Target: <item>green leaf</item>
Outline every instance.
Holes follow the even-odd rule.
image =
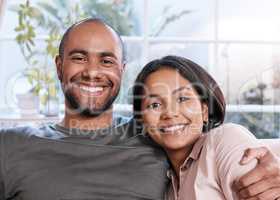
[[[39,93],[41,89],[41,85],[39,84],[38,83],[35,87],[34,91],[36,95],[39,95]]]
[[[30,84],[33,84],[33,80],[31,76],[27,76],[27,79]]]
[[[21,43],[23,39],[23,38],[22,34],[20,34],[15,37],[17,38],[15,38],[18,43]]]

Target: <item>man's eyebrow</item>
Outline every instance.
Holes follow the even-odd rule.
[[[117,59],[117,56],[112,52],[107,51],[109,52],[100,52],[99,55],[100,53],[100,57],[112,57],[116,59]]]
[[[75,49],[71,50],[68,54],[68,56],[70,56],[74,54],[79,54],[88,55],[88,52],[84,50],[80,49]]]
[[[190,90],[190,87],[188,86],[183,86],[178,88],[174,90],[173,90],[172,94],[174,94],[183,90]]]

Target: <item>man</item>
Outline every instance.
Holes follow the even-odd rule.
[[[12,200],[16,199],[27,200],[63,200],[119,199],[123,200],[144,199],[162,199],[167,184],[166,173],[167,166],[163,152],[150,140],[138,132],[133,120],[127,121],[119,117],[113,117],[112,104],[118,93],[124,66],[124,48],[120,36],[109,26],[100,20],[96,19],[87,19],[71,26],[64,35],[59,48],[59,54],[56,58],[57,71],[65,97],[65,117],[61,123],[54,125],[47,125],[37,128],[26,127],[3,130],[1,133],[0,144],[0,200]],[[279,180],[275,179],[274,184],[270,184],[266,177],[275,177],[279,179],[280,175],[274,172],[280,169],[276,158],[272,156],[266,159],[266,155],[272,155],[267,149],[253,150],[247,153],[246,163],[256,156],[261,163],[245,178],[236,181],[236,187],[242,197],[253,199],[280,185]],[[257,176],[261,170],[258,166],[274,166],[267,170],[262,170],[261,176]],[[274,200],[279,196],[280,192],[276,191]],[[265,155],[261,155],[266,151]]]
[[[78,23],[70,28],[63,37],[56,60],[58,74],[65,97],[65,117],[61,123],[54,125],[35,128],[28,127],[3,130],[1,134],[0,148],[0,199],[42,200],[82,200],[119,199],[123,200],[150,199],[162,199],[167,182],[165,158],[163,152],[140,134],[137,134],[137,130],[132,121],[128,123],[120,117],[113,118],[112,109],[112,104],[119,91],[121,78],[124,67],[123,43],[114,30],[98,19],[90,19]]]

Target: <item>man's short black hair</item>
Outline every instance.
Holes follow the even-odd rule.
[[[83,24],[81,23],[93,22],[97,22],[103,24],[104,26],[108,26],[110,28],[115,32],[119,39],[121,45],[122,51],[122,61],[125,62],[126,60],[126,55],[125,46],[123,41],[120,35],[117,30],[116,30],[110,25],[103,20],[104,19],[98,18],[86,18],[86,19],[79,21],[75,23],[68,28],[63,35],[59,45],[59,55],[62,59],[63,57],[65,44],[67,40],[69,35],[73,28],[74,28],[78,25]]]

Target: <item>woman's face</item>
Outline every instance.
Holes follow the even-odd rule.
[[[144,126],[151,138],[165,149],[168,150],[178,150],[193,144],[198,138],[202,134],[203,122],[208,120],[208,110],[206,105],[202,104],[196,91],[192,86],[190,82],[180,75],[180,73],[173,69],[166,68],[162,68],[148,76],[145,82],[145,86],[144,97],[141,104],[142,117]]]

